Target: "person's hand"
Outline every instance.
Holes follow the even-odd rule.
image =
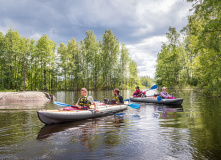
[[[78,106],[79,109],[81,109],[81,106]]]

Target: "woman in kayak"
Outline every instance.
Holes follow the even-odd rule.
[[[166,91],[166,87],[163,87],[162,90],[161,94],[159,95],[163,98],[169,99],[173,97],[173,92],[172,95],[169,95]]]
[[[137,85],[136,90],[133,94],[133,97],[141,97],[142,94],[146,95],[145,94],[145,92],[141,91]]]

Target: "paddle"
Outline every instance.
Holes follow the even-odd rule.
[[[140,108],[140,104],[136,104],[135,103],[127,105],[134,109],[139,109]]]
[[[62,103],[55,101],[54,100],[54,104],[61,106],[65,106],[70,107],[72,106],[68,104]]]
[[[133,104],[135,103],[127,105],[134,109],[138,109],[140,106],[140,104]],[[128,101],[129,103],[130,99],[126,99],[123,101]]]
[[[157,85],[153,85],[150,89],[146,90],[147,91],[152,90],[157,88]]]
[[[78,108],[78,106],[73,106],[68,104],[62,103],[55,101],[54,100],[54,104],[61,106],[67,107],[71,107]],[[87,107],[81,107],[84,108],[89,108]]]
[[[159,103],[162,99],[160,96],[157,96],[157,100]]]

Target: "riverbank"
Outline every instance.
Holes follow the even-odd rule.
[[[30,101],[28,102],[33,101],[31,102],[39,101],[43,101],[47,102],[52,101],[56,99],[53,95],[46,92],[32,91],[25,91],[21,92],[0,92],[0,101],[1,103],[6,102],[6,103],[15,102],[21,102]]]

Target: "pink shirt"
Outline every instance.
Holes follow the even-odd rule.
[[[138,90],[137,90],[133,93],[133,97],[141,97],[141,93],[144,93],[142,91]]]

